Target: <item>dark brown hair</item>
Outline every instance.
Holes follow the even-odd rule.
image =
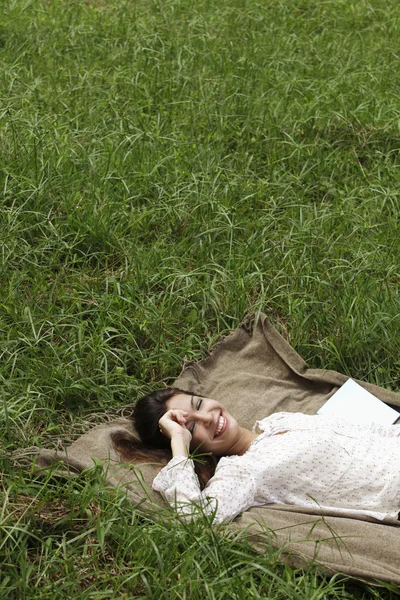
[[[178,388],[167,388],[155,391],[139,399],[134,407],[132,416],[134,421],[136,431],[144,445],[155,448],[170,448],[170,442],[169,438],[162,434],[159,428],[159,421],[167,410],[166,402],[174,396],[178,394],[191,394]]]
[[[134,422],[135,428],[139,436],[142,443],[132,447],[130,452],[131,460],[140,460],[148,462],[171,459],[170,439],[160,432],[159,425],[159,421],[167,410],[167,402],[174,396],[178,394],[185,394],[190,395],[193,393],[177,388],[165,388],[151,393],[139,399],[134,408],[131,417]],[[212,454],[204,454],[194,459],[195,470],[199,478],[201,487],[205,486],[209,479],[213,476],[217,462],[217,460]]]

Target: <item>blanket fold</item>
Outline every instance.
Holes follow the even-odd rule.
[[[250,429],[256,421],[276,412],[284,411],[314,414],[349,377],[332,370],[311,369],[292,347],[280,335],[263,314],[251,315],[234,331],[221,341],[205,359],[185,367],[173,385],[218,400],[235,416],[240,424]],[[233,531],[242,528],[248,529],[249,540],[257,550],[262,551],[270,543],[284,548],[284,555],[289,562],[303,567],[313,562],[331,573],[337,572],[353,577],[370,581],[388,581],[400,584],[400,523],[394,519],[385,523],[330,515],[328,511],[300,510],[294,506],[269,505],[264,507],[251,509],[231,523],[224,526]],[[38,455],[37,464],[43,468],[58,462],[64,469],[82,470],[93,465],[94,461],[103,460],[106,479],[110,485],[123,487],[130,501],[144,509],[151,510],[157,505],[164,505],[161,497],[151,489],[152,481],[163,464],[128,464],[129,456],[124,450],[136,436],[131,419],[121,418],[94,428],[75,442],[63,453],[45,450]],[[357,381],[366,389],[388,404],[400,408],[400,395],[375,385]]]

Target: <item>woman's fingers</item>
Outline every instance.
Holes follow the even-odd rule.
[[[171,436],[172,432],[177,430],[183,428],[187,421],[188,413],[184,411],[177,409],[171,409],[165,413],[162,417],[159,422],[159,426],[162,432],[166,434]]]
[[[159,427],[161,432],[165,435],[171,439],[175,436],[176,437],[182,437],[187,438],[190,442],[191,436],[189,430],[185,426],[187,421],[188,413],[185,411],[178,409],[171,409],[165,413],[159,421]]]
[[[161,423],[161,421],[165,423],[169,421],[181,423],[186,423],[188,414],[187,412],[179,409],[172,409],[168,411],[167,411],[160,420]]]
[[[178,413],[176,416],[177,421],[182,424],[183,423],[184,425],[187,421],[187,419],[188,413],[187,413],[183,411],[178,411]]]

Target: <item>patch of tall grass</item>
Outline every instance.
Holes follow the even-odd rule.
[[[246,312],[263,310],[312,367],[335,369],[398,391],[400,386],[399,219],[399,9],[395,1],[220,0],[151,2],[5,0],[0,10],[0,263],[1,273],[0,300],[0,433],[2,441],[2,508],[0,514],[1,596],[12,598],[55,598],[76,595],[83,598],[147,597],[214,598],[389,598],[397,592],[389,584],[381,590],[282,566],[279,552],[268,547],[262,556],[250,549],[244,536],[228,538],[203,525],[172,526],[151,521],[105,487],[97,470],[70,481],[38,478],[27,466],[16,470],[9,453],[21,447],[29,458],[32,446],[54,445],[83,431],[94,414],[114,413],[143,393],[175,379],[183,360],[203,357],[221,333],[237,325]]]

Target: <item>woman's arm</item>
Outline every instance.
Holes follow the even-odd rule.
[[[301,413],[288,413],[282,412],[275,413],[263,420],[264,430],[269,431],[271,436],[285,429],[305,429],[312,430],[320,428],[324,428],[328,425],[335,429],[339,433],[346,435],[355,435],[364,433],[368,433],[384,437],[400,437],[400,425],[381,425],[377,423],[362,424],[358,423],[350,423],[343,419],[322,415],[308,415]]]
[[[166,412],[160,420],[159,423],[160,431],[170,439],[171,445],[171,449],[173,457],[178,456],[188,456],[192,436],[189,430],[185,427],[188,413],[182,410],[177,409],[173,409]]]
[[[400,437],[400,426],[396,425],[382,425],[378,423],[369,423],[365,424],[361,423],[358,424],[354,423],[348,423],[347,421],[340,419],[332,419],[332,421],[338,423],[338,427],[340,428],[340,432],[349,434],[366,433],[381,437]],[[330,419],[330,417],[321,417],[325,419]]]
[[[161,470],[153,482],[153,489],[161,493],[177,512],[189,518],[203,514],[214,516],[214,524],[232,520],[240,513],[255,505],[256,488],[255,479],[245,466],[233,462],[218,467],[216,473],[202,492],[200,489],[199,482],[195,472],[193,460],[184,456],[176,456]]]

